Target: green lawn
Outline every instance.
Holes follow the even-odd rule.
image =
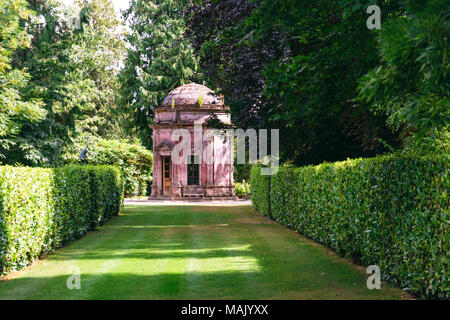
[[[320,246],[303,239],[297,234],[261,216],[249,206],[224,207],[188,206],[158,206],[126,205],[123,214],[115,218],[97,230],[46,257],[27,269],[9,275],[7,279],[0,281],[0,299],[397,299],[405,296],[401,290],[392,288],[383,283],[382,290],[367,290],[366,285],[366,275],[363,269],[359,269]],[[75,265],[81,269],[81,290],[69,290],[66,286],[69,268]]]

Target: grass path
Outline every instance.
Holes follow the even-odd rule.
[[[97,230],[46,257],[27,269],[9,275],[6,280],[0,281],[0,299],[397,299],[405,296],[402,291],[383,284],[381,290],[367,290],[366,285],[367,274],[320,246],[303,239],[298,235],[260,216],[249,206],[224,207],[160,206],[126,205],[123,214],[115,218]],[[77,266],[81,272],[81,290],[68,290],[66,284],[70,266]]]

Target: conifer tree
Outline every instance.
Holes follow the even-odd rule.
[[[184,10],[191,1],[185,0],[132,0],[129,8],[124,15],[131,30],[127,37],[129,47],[124,68],[120,76],[121,88],[121,104],[124,109],[120,111],[124,116],[125,124],[129,124],[131,129],[137,125],[139,134],[145,144],[150,145],[150,138],[148,124],[153,108],[159,105],[167,94],[176,87],[195,80],[200,76],[197,72],[197,59],[189,42],[184,38],[185,26],[185,15]]]

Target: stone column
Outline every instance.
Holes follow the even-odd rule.
[[[176,199],[181,198],[181,186],[179,182],[179,164],[174,164],[173,160],[172,163],[172,197]]]
[[[214,194],[213,181],[213,174],[214,167],[213,163],[210,158],[209,160],[208,158],[208,162],[212,162],[207,164],[207,175],[206,194],[208,196],[213,196]],[[207,142],[207,147],[209,151],[208,157],[213,157],[213,152],[214,154],[213,148],[214,146],[213,137],[211,137],[211,140]]]
[[[153,178],[151,188],[151,197],[156,197],[159,195],[158,190],[158,184],[157,182],[159,178],[159,173],[158,175],[159,169],[158,159],[160,158],[158,152],[154,151],[156,150],[154,148],[153,159]]]

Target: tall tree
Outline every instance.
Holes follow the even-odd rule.
[[[380,139],[395,145],[398,138],[386,127],[384,117],[372,113],[356,101],[358,79],[376,65],[379,59],[376,49],[375,32],[366,28],[366,2],[345,0],[340,1],[312,0],[293,1],[273,0],[249,1],[212,1],[206,0],[193,7],[189,25],[189,35],[201,57],[201,68],[225,94],[237,118],[235,122],[248,126],[279,127],[282,141],[280,145],[283,159],[303,164],[340,160],[349,157],[370,156],[386,150]],[[394,14],[398,7],[395,1],[386,0],[381,2],[383,17]]]
[[[258,2],[249,0],[231,0],[213,1],[207,0],[191,5],[186,34],[191,41],[200,59],[200,66],[209,85],[218,90],[224,95],[227,104],[231,108],[235,123],[242,127],[257,126],[266,126],[267,115],[265,111],[268,101],[263,97],[264,81],[262,74],[265,64],[276,56],[282,56],[283,47],[276,46],[274,37],[280,36],[278,34],[270,35],[264,39],[243,39],[240,28],[258,5]],[[253,44],[249,46],[249,40],[252,40]]]
[[[36,13],[36,17],[30,20],[23,19],[21,23],[28,25],[27,31],[32,39],[31,48],[16,51],[14,60],[17,65],[22,65],[28,70],[30,77],[26,88],[29,98],[38,98],[42,100],[47,116],[38,123],[25,123],[17,137],[18,142],[7,154],[7,163],[22,163],[32,165],[52,165],[61,161],[61,153],[64,146],[72,143],[72,138],[78,135],[106,135],[113,124],[110,110],[113,106],[115,93],[117,88],[114,74],[118,72],[121,52],[125,48],[121,44],[121,37],[114,32],[118,24],[111,2],[105,0],[91,1],[79,1],[80,10],[75,10],[77,6],[69,8],[54,0],[45,1],[29,0],[29,5]]]
[[[406,0],[402,2],[404,10],[401,16],[387,18],[378,34],[378,48],[382,62],[361,79],[360,87],[360,99],[368,102],[374,111],[383,113],[388,116],[388,123],[395,128],[403,127],[404,132],[413,132],[416,138],[432,137],[440,146],[441,151],[447,151],[445,137],[448,133],[450,121],[450,65],[449,61],[450,13],[448,1],[440,0],[419,1],[415,0]],[[433,143],[433,139],[425,139],[427,144]]]
[[[119,85],[117,76],[125,55],[125,45],[123,39],[124,33],[121,28],[121,22],[116,15],[111,0],[76,0],[77,4],[89,13],[89,21],[83,25],[83,30],[76,42],[75,58],[79,61],[79,67],[85,71],[84,77],[88,78],[94,91],[91,97],[92,104],[86,106],[81,114],[75,119],[75,136],[95,135],[105,137],[119,137],[122,131],[118,129],[117,119],[114,113],[117,108],[116,97]]]
[[[15,52],[19,48],[24,48],[30,45],[28,36],[20,22],[28,19],[34,13],[29,9],[25,0],[0,1],[0,113],[0,163],[5,161],[6,155],[13,149],[19,147],[19,141],[17,137],[20,133],[24,124],[36,122],[43,119],[47,113],[42,107],[42,103],[37,99],[29,99],[25,91],[29,79],[29,75],[23,67],[13,63],[12,58]]]
[[[128,25],[131,30],[127,37],[128,47],[124,68],[120,75],[122,113],[131,115],[127,123],[130,129],[136,127],[145,145],[150,146],[151,140],[148,125],[154,107],[158,106],[169,92],[178,86],[198,79],[197,66],[197,59],[194,54],[191,44],[184,38],[185,26],[185,16],[184,7],[191,2],[187,0],[132,0],[130,8],[126,11],[125,16]]]

